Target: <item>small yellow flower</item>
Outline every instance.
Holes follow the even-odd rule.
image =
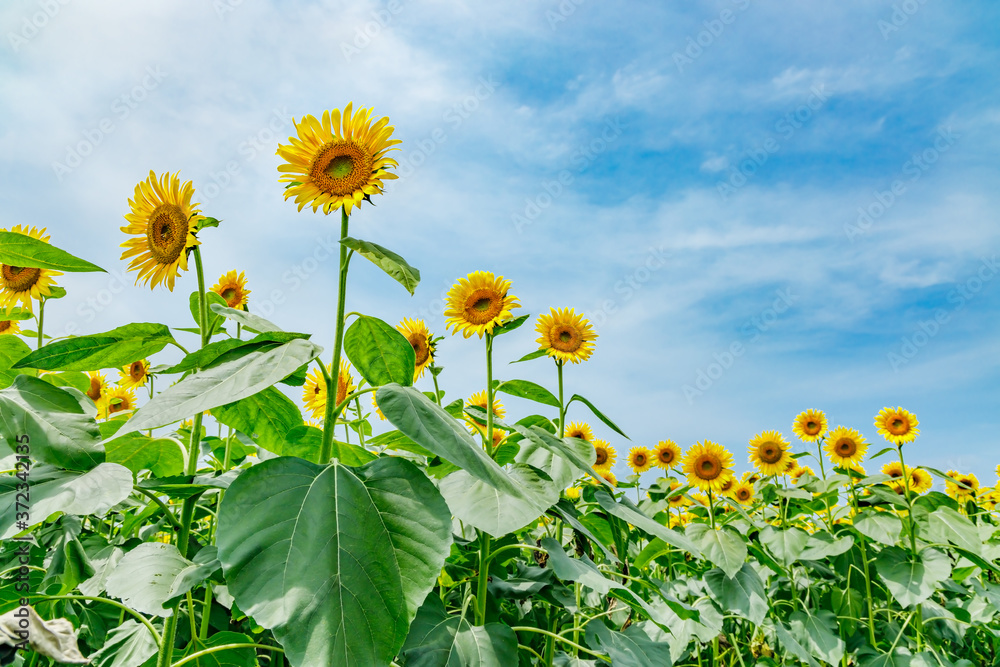
[[[809,409],[799,414],[795,419],[793,423],[793,431],[801,440],[813,442],[823,436],[827,428],[827,422],[824,412],[817,410]]]
[[[62,272],[53,270],[0,264],[0,311],[9,310],[20,303],[22,309],[32,312],[33,300],[40,300],[51,295],[51,288],[55,283],[53,277],[63,275]],[[45,234],[46,228],[39,230],[33,227],[17,225],[9,230],[0,230],[22,235],[47,243],[50,237]]]
[[[561,362],[571,362],[575,364],[586,360],[592,355],[594,348],[593,340],[597,337],[590,322],[572,309],[560,308],[562,309],[550,308],[550,313],[539,315],[535,330],[541,335],[536,341],[547,354]]]
[[[149,378],[150,361],[146,360],[138,360],[118,371],[120,378],[117,383],[120,386],[128,388],[134,388],[145,385]]]
[[[447,301],[445,313],[447,329],[454,329],[453,333],[461,333],[466,339],[475,333],[481,338],[486,334],[492,334],[494,329],[513,317],[511,310],[520,307],[517,297],[508,294],[512,282],[490,272],[476,271],[461,279],[452,287],[447,296]]]
[[[99,415],[103,414],[108,392],[108,384],[106,378],[102,373],[95,371],[91,371],[87,373],[90,381],[89,387],[85,393],[97,406]]]
[[[900,407],[894,408],[884,407],[875,418],[875,425],[886,440],[898,446],[913,441],[919,433],[917,417]]]
[[[838,426],[831,431],[826,439],[825,450],[829,458],[836,466],[849,467],[860,463],[866,453],[868,445],[861,433],[854,429]]]
[[[726,449],[716,443],[706,440],[690,447],[687,451],[682,462],[683,470],[687,474],[689,484],[703,490],[710,490],[717,491],[734,474],[732,468],[733,463],[732,456]]]
[[[302,399],[313,418],[324,420],[327,400],[327,389],[325,380],[319,369],[314,369],[309,374],[303,387]],[[340,370],[337,380],[337,404],[342,403],[355,388],[349,365],[346,360],[341,359]],[[332,365],[327,363],[326,368],[327,373],[331,373]]]
[[[104,411],[102,416],[106,419],[115,414],[136,409],[136,396],[132,389],[121,386],[111,388],[108,392],[104,404]]]
[[[565,489],[564,493],[567,498],[571,500],[576,500],[580,498],[581,494],[581,488],[577,486],[573,486]]]
[[[641,446],[637,446],[630,449],[628,460],[628,465],[636,474],[640,474],[649,470],[652,466],[652,453],[645,447]]]
[[[596,453],[596,458],[594,466],[595,470],[609,470],[615,463],[617,455],[615,448],[605,441],[597,438],[593,443]]]
[[[788,443],[779,432],[772,430],[762,432],[750,440],[748,449],[749,455],[749,460],[762,475],[776,475],[784,472],[792,459]]]
[[[681,452],[680,448],[673,440],[663,440],[658,443],[654,450],[654,464],[666,471],[680,464]]]
[[[565,437],[572,437],[581,439],[588,442],[593,442],[593,433],[590,426],[586,423],[582,422],[571,422],[566,426],[565,433]]]
[[[423,320],[404,318],[396,328],[401,333],[405,336],[414,350],[415,360],[414,382],[421,377],[424,372],[434,361],[435,344],[432,342],[433,338]]]
[[[736,485],[731,494],[734,499],[742,505],[746,506],[752,504],[754,496],[754,488],[752,484],[745,481],[741,481]]]
[[[219,281],[210,290],[220,295],[226,302],[228,307],[238,309],[244,306],[248,303],[248,297],[251,291],[247,289],[247,281],[244,272],[238,272],[233,270],[220,277]]]

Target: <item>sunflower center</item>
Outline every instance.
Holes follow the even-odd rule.
[[[95,378],[90,378],[90,385],[87,391],[86,390],[86,395],[90,398],[95,402],[101,398],[101,384],[99,380]]]
[[[130,376],[132,379],[137,381],[142,379],[145,374],[145,370],[143,365],[141,361],[135,361],[130,366]]]
[[[835,450],[839,456],[846,458],[852,457],[857,452],[857,444],[851,438],[841,438],[835,445]]]
[[[596,448],[596,461],[595,465],[599,466],[603,465],[607,462],[608,458],[608,452],[603,448]]]
[[[659,461],[665,464],[668,464],[672,463],[675,457],[673,451],[669,449],[663,449],[658,454]]]
[[[904,420],[898,417],[891,422],[889,426],[889,430],[895,435],[899,435],[904,434],[908,431],[908,423]]]
[[[372,170],[373,156],[352,140],[340,140],[326,143],[319,149],[309,168],[309,175],[317,188],[324,192],[337,196],[342,196],[354,193],[368,183]]]
[[[736,495],[739,500],[744,501],[748,500],[750,497],[750,492],[746,488],[737,490]]]
[[[783,453],[782,449],[773,442],[768,441],[759,446],[758,451],[759,458],[765,463],[770,464],[774,464],[780,461]]]
[[[238,302],[238,290],[234,287],[228,287],[222,291],[220,295],[227,301],[227,305],[233,308],[234,302]]]
[[[149,218],[147,225],[147,242],[150,254],[158,264],[171,264],[178,259],[186,246],[187,236],[189,230],[188,223],[180,206],[169,203],[164,203],[155,208]]]
[[[41,274],[41,270],[37,268],[32,268],[3,265],[0,273],[2,276],[2,286],[8,290],[14,292],[24,292],[30,290],[38,281]]]
[[[811,420],[806,422],[804,429],[808,435],[814,435],[818,433],[820,429],[819,423]]]
[[[12,328],[12,321],[0,321],[0,334],[4,333]]]
[[[633,462],[637,467],[641,467],[646,465],[647,461],[647,457],[645,454],[640,452],[635,454],[633,458]]]
[[[129,400],[123,397],[120,401],[109,406],[108,410],[110,415],[112,414],[130,409]]]
[[[581,346],[583,341],[578,331],[573,327],[566,325],[560,325],[555,327],[550,338],[552,347],[562,352],[569,353],[576,352]]]
[[[730,491],[728,490],[732,488],[734,482],[732,481],[734,480],[728,480],[722,484],[719,488],[721,492],[725,492]]]
[[[427,345],[426,337],[420,333],[411,333],[408,337],[409,342],[413,348],[415,353],[415,364],[418,368],[427,361],[430,355],[429,349]]]
[[[474,325],[481,325],[486,324],[493,320],[501,313],[503,304],[502,295],[497,294],[493,289],[481,288],[474,291],[466,299],[464,311],[465,319]]]
[[[348,382],[346,377],[342,374],[338,378],[337,397],[337,401],[336,401],[338,405],[343,402],[346,398],[348,390]]]
[[[699,457],[695,463],[694,469],[696,476],[703,480],[709,481],[718,477],[722,471],[722,466],[720,461],[713,455],[707,454]]]

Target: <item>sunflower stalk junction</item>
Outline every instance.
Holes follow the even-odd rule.
[[[347,277],[350,257],[353,253],[342,242],[340,248],[337,316],[335,327],[335,336],[332,371],[324,374],[327,385],[327,396],[324,419],[323,438],[318,462],[322,465],[330,461],[332,454],[335,424],[340,407],[336,405],[344,334]],[[341,207],[341,241],[347,238],[349,217],[345,207]]]

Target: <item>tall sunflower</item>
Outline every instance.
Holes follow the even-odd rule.
[[[615,448],[605,441],[597,438],[593,443],[596,453],[596,459],[593,467],[597,470],[610,470],[616,461],[617,455]]]
[[[21,330],[18,321],[14,320],[0,320],[0,335],[13,335],[20,334]]]
[[[149,378],[150,361],[144,359],[138,360],[120,370],[119,371],[120,378],[117,383],[120,386],[127,388],[133,388],[145,385]]]
[[[398,178],[387,170],[399,164],[386,156],[400,140],[390,138],[394,130],[386,116],[372,124],[372,109],[361,107],[354,113],[352,103],[348,103],[342,112],[338,109],[323,112],[321,119],[308,114],[295,124],[297,137],[289,137],[290,145],[279,145],[277,154],[286,161],[277,168],[282,174],[278,181],[289,184],[285,192],[285,200],[294,197],[299,211],[308,204],[312,206],[314,212],[321,207],[326,215],[342,206],[348,215],[351,209],[383,191],[383,181]]]
[[[51,288],[55,282],[53,278],[63,273],[53,270],[0,264],[0,310],[9,310],[19,303],[23,309],[32,312],[32,300],[38,300],[51,294]],[[46,228],[39,230],[33,227],[17,225],[8,231],[48,243],[50,237],[45,234]]]
[[[98,409],[98,414],[102,414],[107,399],[108,385],[106,378],[102,373],[95,371],[91,371],[87,373],[90,383],[88,388],[85,393],[95,404]]]
[[[652,452],[647,448],[643,446],[636,446],[631,449],[628,456],[627,464],[632,469],[635,474],[640,474],[649,470],[653,466]]]
[[[828,457],[834,465],[849,468],[856,464],[860,464],[867,450],[868,444],[861,433],[854,429],[838,426],[831,431],[827,437],[825,447]]]
[[[565,433],[565,437],[574,437],[589,442],[593,442],[593,433],[589,425],[583,422],[571,422],[566,426]]]
[[[754,496],[754,489],[753,485],[745,481],[738,482],[730,494],[729,495],[742,505],[746,506],[752,504]]]
[[[129,199],[130,212],[123,217],[130,223],[120,230],[134,236],[120,245],[125,249],[120,259],[133,258],[127,270],[138,272],[136,283],[149,283],[151,288],[164,283],[172,292],[178,273],[187,270],[187,257],[190,250],[201,243],[195,238],[201,218],[197,203],[190,203],[195,191],[191,181],[180,184],[179,172],[173,174],[165,173],[158,178],[151,170],[147,180],[136,185],[133,199]]]
[[[485,333],[492,333],[494,328],[512,317],[512,309],[521,307],[517,297],[508,294],[512,282],[490,272],[476,271],[464,278],[460,278],[448,293],[445,312],[446,328],[454,328],[453,333],[462,333],[465,339],[476,333],[481,339]]]
[[[303,388],[302,400],[314,419],[324,419],[327,399],[327,389],[324,377],[318,369],[314,369],[309,374]],[[346,360],[341,359],[340,369],[337,379],[337,404],[342,403],[355,388],[349,365]],[[331,372],[332,364],[326,364],[327,373]]]
[[[680,463],[681,453],[680,447],[673,440],[665,440],[659,442],[654,449],[654,464],[666,471],[675,467]]]
[[[136,409],[136,397],[133,390],[122,386],[110,388],[105,399],[103,417],[106,419],[115,414]]]
[[[884,407],[875,418],[874,424],[878,428],[878,432],[888,441],[898,446],[913,441],[919,433],[917,417],[901,407],[894,408]]]
[[[723,446],[708,440],[691,445],[685,454],[682,463],[683,471],[687,474],[689,484],[703,490],[718,491],[721,487],[734,473],[732,469],[733,461],[732,456]]]
[[[247,289],[247,281],[244,272],[239,272],[232,270],[220,277],[218,281],[210,290],[220,295],[226,302],[228,307],[236,309],[246,305],[248,301],[248,296],[252,291]]]
[[[550,308],[550,313],[539,315],[536,325],[536,331],[541,335],[536,341],[547,354],[561,362],[579,363],[586,360],[592,355],[594,348],[593,340],[597,337],[590,322],[584,318],[582,314],[576,314],[572,308]]]
[[[748,449],[749,455],[749,460],[762,475],[778,475],[785,472],[792,458],[789,448],[789,444],[780,432],[771,430],[762,432],[750,440]]]
[[[808,409],[797,416],[793,423],[793,431],[801,440],[813,442],[823,436],[827,429],[827,420],[825,414],[821,411],[812,409]]]
[[[432,364],[434,360],[435,345],[432,336],[423,320],[404,318],[395,328],[406,337],[415,352],[415,363],[414,382],[421,377],[426,368]]]

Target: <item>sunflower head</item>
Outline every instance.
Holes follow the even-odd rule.
[[[596,454],[594,466],[595,470],[610,470],[617,458],[617,453],[614,447],[604,440],[598,439],[593,442]]]
[[[10,310],[18,304],[25,310],[31,313],[33,300],[38,300],[50,296],[52,287],[55,283],[53,278],[62,274],[62,272],[46,269],[0,264],[0,310]],[[45,234],[45,227],[40,230],[32,227],[17,225],[9,230],[0,230],[23,235],[47,243],[50,237]]]
[[[762,475],[775,475],[784,473],[792,458],[788,443],[779,432],[771,430],[762,432],[750,440],[748,449],[749,455],[749,460]]]
[[[600,469],[595,472],[613,487],[617,487],[617,479],[613,472],[608,469]]]
[[[572,500],[576,500],[580,498],[581,494],[581,488],[577,486],[573,486],[565,489],[564,494],[568,499]]]
[[[690,502],[686,496],[682,493],[675,493],[681,489],[681,484],[675,480],[671,480],[670,485],[670,494],[667,500],[669,505],[674,508],[679,508],[689,506]]]
[[[137,387],[145,385],[149,377],[150,362],[144,359],[138,360],[120,370],[119,373],[120,378],[117,383],[120,386],[133,389]]]
[[[719,485],[719,494],[723,496],[727,496],[731,497],[733,492],[738,484],[738,482],[735,476],[731,476]]]
[[[787,473],[791,478],[793,482],[797,484],[800,479],[805,475],[815,476],[814,471],[808,466],[797,466]]]
[[[91,371],[87,373],[90,383],[88,388],[85,393],[97,406],[99,415],[103,413],[104,406],[107,400],[108,388],[108,384],[106,378],[102,373],[95,371]]]
[[[106,419],[115,414],[136,409],[136,397],[133,390],[122,386],[117,387],[112,387],[108,392],[104,404],[104,408],[103,417]]]
[[[372,393],[371,396],[372,405],[376,412],[380,420],[385,421],[386,418],[380,409],[378,405],[376,400],[375,393]]]
[[[665,470],[669,470],[679,465],[681,456],[681,449],[673,440],[665,440],[659,442],[654,449],[654,464]]]
[[[793,423],[793,431],[799,438],[805,441],[814,442],[824,435],[827,429],[827,422],[824,412],[817,410],[809,409],[799,414],[795,419]]]
[[[950,480],[946,482],[946,493],[960,502],[964,502],[971,499],[975,498],[980,486],[977,478],[974,474],[968,473],[959,473],[951,469],[947,474]]]
[[[302,400],[310,412],[312,417],[316,419],[324,419],[327,399],[327,388],[325,380],[319,369],[314,369],[309,374],[303,386]],[[337,404],[342,403],[355,388],[349,365],[346,360],[341,359],[340,368],[337,379]],[[332,364],[327,364],[326,369],[327,373],[331,372]]]
[[[21,330],[18,321],[14,320],[0,320],[0,335],[15,335],[20,334]]]
[[[565,429],[565,437],[574,437],[589,442],[593,442],[593,433],[589,425],[583,422],[570,422]]]
[[[220,277],[218,281],[210,290],[218,294],[225,300],[228,307],[238,309],[246,305],[248,301],[248,295],[252,292],[247,287],[247,281],[244,272],[239,272],[232,270]]]
[[[631,449],[628,456],[628,465],[636,474],[640,474],[649,470],[653,464],[653,455],[651,451],[643,446],[636,446]]]
[[[560,362],[578,363],[586,360],[592,355],[594,348],[593,340],[597,337],[590,322],[570,308],[550,308],[550,313],[539,315],[536,325],[536,330],[539,335],[537,342],[546,353]]]
[[[689,484],[705,491],[709,490],[718,492],[722,485],[734,475],[732,468],[733,462],[732,455],[720,445],[711,441],[706,440],[690,447],[685,454],[682,463],[683,470],[687,475]]]
[[[910,490],[917,494],[921,494],[925,493],[931,489],[933,485],[933,479],[927,471],[919,467],[909,469],[910,477]]]
[[[901,407],[894,408],[884,407],[875,418],[875,425],[882,436],[888,441],[898,446],[913,441],[919,433],[917,417]]]
[[[342,112],[338,109],[323,112],[321,119],[308,114],[295,124],[297,137],[289,137],[290,145],[279,145],[276,153],[286,161],[279,165],[280,182],[288,183],[285,192],[285,200],[294,197],[300,211],[308,204],[312,206],[314,212],[320,208],[327,214],[342,207],[348,215],[354,207],[372,196],[383,192],[383,181],[398,178],[389,169],[398,166],[396,161],[386,156],[401,140],[390,139],[395,127],[389,125],[388,116],[372,123],[372,109],[363,108],[353,111],[353,103],[349,103]]]
[[[485,412],[488,408],[488,399],[486,390],[472,394],[466,401],[466,407],[477,407],[481,409]],[[505,409],[499,399],[494,398],[492,409],[494,420],[503,419],[506,415]],[[470,429],[472,425],[482,427],[486,427],[486,422],[467,414],[466,417],[470,423]],[[474,434],[478,430],[474,428],[472,430]]]
[[[428,366],[433,363],[436,344],[423,320],[404,318],[396,328],[408,341],[415,351],[415,363],[414,382],[421,376]]]
[[[512,309],[520,307],[517,297],[508,294],[512,282],[490,272],[476,271],[464,278],[460,278],[448,293],[445,312],[446,328],[454,329],[453,333],[462,333],[465,339],[476,333],[481,339],[484,334],[492,334],[494,328],[502,324],[512,317]]]
[[[825,443],[825,450],[832,463],[837,466],[850,467],[855,464],[859,464],[865,455],[868,445],[863,436],[857,430],[838,426],[828,433]]]
[[[735,485],[735,487],[730,494],[730,496],[742,505],[746,506],[751,504],[753,502],[754,494],[754,489],[752,484],[745,481],[741,481]]]

